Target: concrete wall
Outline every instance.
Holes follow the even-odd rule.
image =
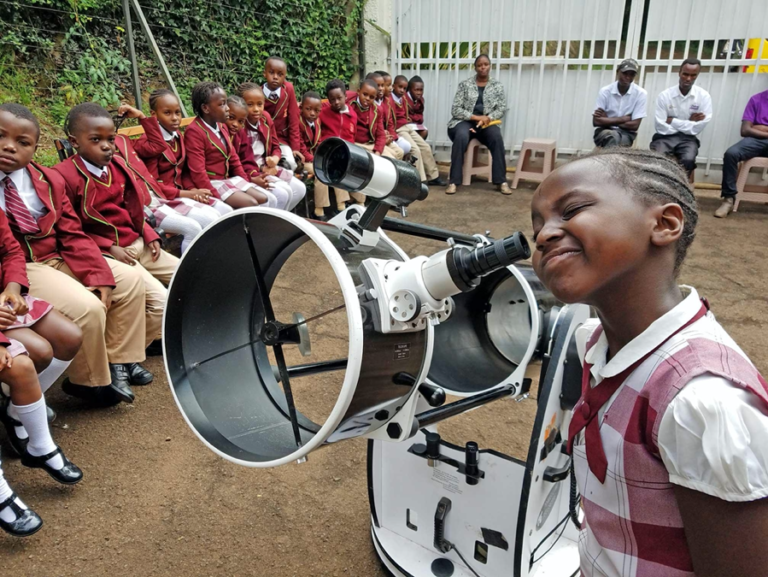
[[[366,21],[364,25],[365,29],[365,65],[366,73],[377,70],[389,70],[391,65],[390,52],[390,45],[391,37],[383,33],[368,21],[372,21],[379,27],[391,33],[393,0],[369,0],[365,6],[364,15]]]

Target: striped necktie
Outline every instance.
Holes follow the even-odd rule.
[[[273,103],[277,103],[279,99],[279,95],[275,92],[271,92],[268,98],[269,101]]]
[[[6,212],[11,229],[22,234],[34,234],[41,231],[36,221],[22,199],[17,188],[9,176],[6,176],[2,181],[5,188],[5,196]]]

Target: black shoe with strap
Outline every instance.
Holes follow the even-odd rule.
[[[125,363],[125,367],[128,373],[128,377],[130,385],[135,386],[140,386],[149,385],[153,380],[153,374],[138,363]]]
[[[0,528],[10,535],[17,537],[24,537],[32,535],[41,529],[43,524],[42,520],[35,512],[30,509],[23,509],[14,501],[19,497],[13,492],[11,496],[0,504],[0,511],[6,508],[10,508],[15,515],[15,519],[11,522],[0,519]]]
[[[4,398],[0,406],[0,420],[4,426],[12,449],[20,456],[25,453],[28,442],[28,438],[25,439],[19,438],[14,427],[23,427],[22,423],[8,415],[8,406],[10,403],[10,398]]]
[[[82,480],[83,472],[66,457],[59,446],[53,451],[43,456],[33,456],[27,450],[21,457],[22,465],[31,468],[39,468],[44,470],[55,480],[60,483],[68,485],[74,485]],[[47,461],[58,455],[60,455],[64,463],[62,469],[56,469],[50,466]]]
[[[130,375],[125,364],[110,364],[110,373],[112,378],[112,382],[110,386],[119,399],[127,403],[133,403],[135,396],[130,387]]]
[[[102,407],[108,407],[116,405],[123,401],[122,397],[119,397],[111,385],[93,387],[75,384],[66,378],[62,385],[62,389],[66,394]]]

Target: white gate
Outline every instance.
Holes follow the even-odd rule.
[[[429,127],[431,143],[438,147],[451,147],[446,133],[452,102],[458,82],[473,75],[473,59],[482,52],[491,55],[492,73],[505,87],[509,109],[501,125],[508,150],[518,150],[525,137],[548,137],[557,139],[559,153],[579,153],[593,148],[591,117],[599,88],[615,80],[615,67],[623,58],[636,57],[641,67],[638,81],[648,92],[648,117],[642,122],[637,145],[647,147],[653,132],[655,100],[660,91],[677,83],[677,66],[686,57],[698,57],[704,66],[697,84],[709,91],[713,98],[714,118],[701,136],[700,166],[720,163],[725,150],[739,139],[740,118],[750,95],[768,89],[768,73],[760,72],[759,65],[768,63],[768,48],[757,54],[758,60],[746,58],[750,39],[768,39],[768,0],[648,0],[647,11],[642,0],[393,0],[392,64],[395,71],[408,77],[418,74],[424,79],[426,105],[425,124]]]

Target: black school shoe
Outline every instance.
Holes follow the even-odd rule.
[[[26,448],[28,443],[28,439],[22,439],[16,434],[15,427],[24,425],[8,415],[7,411],[10,399],[5,397],[0,405],[0,420],[4,426],[12,449],[20,456],[26,453]]]
[[[67,394],[71,396],[101,407],[108,407],[116,405],[124,401],[123,395],[118,395],[117,390],[112,384],[104,386],[98,386],[94,387],[75,384],[66,379],[62,385],[62,390]],[[127,400],[124,402],[133,402]]]
[[[28,451],[21,455],[21,464],[30,468],[39,468],[45,470],[53,479],[62,484],[69,485],[74,485],[82,480],[83,472],[66,457],[60,447],[58,447],[47,455],[37,456],[30,455]],[[59,469],[53,468],[46,462],[57,455],[60,455],[64,462],[63,468]]]
[[[0,511],[8,507],[12,510],[15,515],[15,520],[8,522],[0,519],[0,529],[13,536],[18,537],[24,537],[32,535],[41,529],[43,524],[42,520],[35,512],[30,509],[23,509],[14,502],[18,497],[15,492],[11,496],[0,504]]]
[[[123,365],[126,369],[128,373],[128,379],[131,386],[143,386],[152,383],[153,379],[153,374],[138,363],[127,363]]]
[[[124,402],[129,403],[133,403],[135,396],[130,386],[130,376],[126,364],[110,364],[110,373],[112,378],[112,382],[110,386],[118,397]]]
[[[439,176],[427,182],[427,184],[431,186],[447,186],[448,183],[443,179]]]

